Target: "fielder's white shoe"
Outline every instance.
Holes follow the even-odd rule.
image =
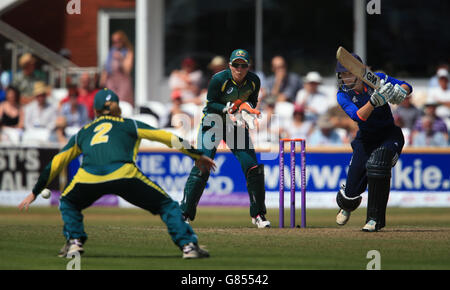
[[[84,253],[84,251],[82,242],[78,239],[70,239],[62,248],[58,254],[59,257],[66,258],[73,258],[73,256],[77,253],[80,255]]]
[[[190,259],[203,258],[207,258],[210,256],[207,250],[198,246],[198,245],[191,242],[191,243],[188,244],[183,246],[183,259]]]
[[[350,218],[351,212],[340,209],[336,217],[336,222],[337,224],[342,226],[346,224]]]
[[[259,214],[261,215],[257,215],[256,218],[252,218],[252,224],[254,224],[259,228],[269,228],[270,226],[270,221],[267,220],[263,214]]]
[[[377,224],[375,220],[369,220],[366,224],[362,229],[362,231],[369,232],[374,232],[378,231]]]

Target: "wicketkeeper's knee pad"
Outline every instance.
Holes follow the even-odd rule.
[[[339,207],[344,210],[350,212],[356,210],[359,206],[362,200],[362,198],[360,195],[356,197],[348,197],[345,193],[345,185],[342,185],[340,190],[338,192],[336,197],[336,201]]]

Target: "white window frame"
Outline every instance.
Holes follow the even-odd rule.
[[[109,37],[110,31],[109,23],[111,19],[136,19],[136,14],[134,8],[132,9],[100,9],[98,12],[98,18],[97,51],[97,64],[99,68],[103,68],[107,58],[109,49],[110,41]]]

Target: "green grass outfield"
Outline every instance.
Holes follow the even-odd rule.
[[[84,212],[86,230],[90,238],[85,246],[85,253],[81,259],[81,269],[129,269],[194,270],[198,269],[219,270],[270,270],[301,269],[355,269],[364,270],[369,260],[366,256],[369,250],[378,250],[381,255],[381,269],[450,269],[450,208],[388,208],[387,227],[378,233],[365,233],[361,231],[365,218],[365,207],[354,212],[347,226],[340,227],[335,224],[336,210],[321,210],[311,209],[307,211],[308,229],[278,229],[278,211],[272,208],[267,215],[274,227],[267,229],[256,229],[250,222],[247,208],[224,208],[200,207],[198,211],[197,220],[191,224],[198,235],[200,245],[206,245],[211,254],[211,258],[198,260],[181,260],[181,253],[171,240],[164,225],[158,216],[153,216],[140,209],[90,208]],[[0,208],[0,269],[65,269],[69,260],[58,258],[56,254],[63,244],[62,221],[57,207],[47,208],[31,207],[28,213],[20,213],[16,208]],[[286,223],[289,223],[288,210],[286,210]]]

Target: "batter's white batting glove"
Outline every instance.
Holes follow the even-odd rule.
[[[373,92],[369,100],[371,104],[375,107],[379,107],[384,105],[392,99],[394,95],[394,87],[391,83],[387,83],[386,84],[384,80],[381,80],[379,88]]]
[[[406,97],[408,94],[406,90],[404,88],[397,84],[396,83],[393,89],[395,91],[393,92],[394,96],[391,98],[390,103],[393,104],[397,105],[401,103]]]

